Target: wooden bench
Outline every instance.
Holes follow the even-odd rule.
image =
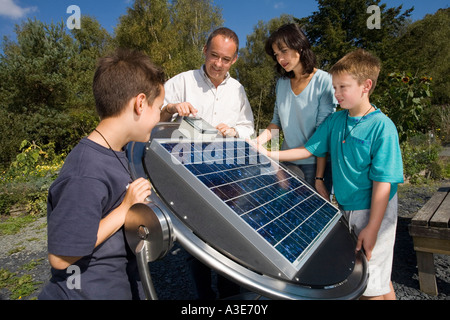
[[[414,249],[416,251],[420,288],[422,292],[432,295],[438,295],[435,274],[434,258],[433,254],[445,254],[450,255],[450,229],[449,225],[450,217],[450,185],[443,185],[419,211],[412,220],[408,230],[413,239]]]

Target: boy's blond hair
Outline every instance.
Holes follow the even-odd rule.
[[[338,74],[347,73],[353,77],[361,84],[368,79],[372,80],[373,85],[369,93],[369,97],[375,89],[381,68],[381,63],[379,59],[370,53],[362,49],[359,49],[346,55],[333,66],[330,71],[330,75]]]

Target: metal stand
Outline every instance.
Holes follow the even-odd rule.
[[[147,205],[143,204],[135,204],[128,212],[125,223],[125,230],[127,241],[131,249],[134,250],[137,257],[138,268],[145,295],[148,300],[156,300],[158,299],[151,277],[149,263],[163,258],[169,252],[173,245],[174,239],[174,235],[170,218],[167,214],[165,214],[153,201]]]
[[[147,300],[158,300],[157,294],[152,281],[151,276],[150,270],[148,266],[150,253],[149,250],[149,242],[145,240],[142,240],[136,249],[136,253],[138,264],[139,273],[143,287],[144,292]]]
[[[301,284],[291,281],[286,281],[249,268],[241,264],[239,260],[226,254],[212,243],[206,242],[198,236],[198,232],[190,228],[185,222],[182,215],[176,214],[175,207],[171,201],[167,199],[172,190],[161,194],[161,190],[153,190],[151,197],[151,203],[147,205],[139,204],[132,207],[128,213],[125,224],[126,239],[132,249],[136,253],[140,275],[147,299],[153,300],[157,299],[150,273],[149,263],[163,258],[172,248],[174,241],[178,241],[185,250],[207,266],[250,291],[249,294],[241,296],[237,299],[255,300],[260,299],[285,299],[289,300],[326,299],[330,300],[343,299],[357,299],[364,292],[368,277],[367,261],[363,253],[359,252],[355,255],[353,245],[356,241],[345,226],[343,221],[339,221],[333,229],[334,234],[327,239],[301,272],[305,279],[311,279],[316,286],[311,286],[307,283]],[[144,161],[147,146],[142,143],[131,143],[127,148],[131,173],[134,178],[144,177],[149,178],[152,183],[158,189],[154,175],[148,174]],[[180,124],[170,123],[162,123],[155,128],[152,133],[152,139],[165,138],[173,136]],[[339,270],[346,274],[346,278],[340,282],[329,281],[335,285],[320,286],[316,278],[324,274],[334,276]],[[349,256],[341,254],[336,255],[342,242],[346,244],[346,252],[350,252]],[[347,266],[350,261],[352,265],[344,271],[336,266]],[[165,170],[165,166],[161,165],[157,170]],[[185,201],[184,205],[188,206],[190,201]],[[347,250],[350,245],[351,250]]]

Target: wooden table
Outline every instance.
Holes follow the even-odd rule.
[[[440,188],[424,206],[419,211],[412,220],[408,230],[413,239],[415,252],[416,250],[420,287],[422,292],[432,295],[438,295],[435,274],[434,258],[433,254],[445,254],[450,255],[450,228],[449,224],[450,218],[450,185],[445,185]]]

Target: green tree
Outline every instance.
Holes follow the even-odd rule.
[[[169,0],[135,0],[132,6],[127,9],[127,14],[120,17],[118,25],[115,30],[116,36],[116,41],[119,46],[140,50],[145,52],[151,56],[155,63],[162,65],[171,60],[171,54],[172,49],[175,45],[172,39],[167,39],[170,34],[169,30],[171,26],[169,7]]]
[[[7,111],[18,113],[26,113],[31,116],[45,107],[49,106],[56,111],[62,111],[70,95],[71,85],[65,81],[72,71],[67,66],[67,61],[74,55],[75,49],[72,39],[66,34],[62,23],[48,25],[36,20],[29,20],[20,26],[16,25],[17,43],[5,40],[3,44],[3,53],[0,57],[0,72],[2,79],[0,86],[0,100]]]
[[[0,76],[2,80],[0,86],[0,105],[3,110],[3,115],[20,123],[25,128],[10,140],[17,153],[19,150],[20,140],[27,139],[41,143],[46,144],[50,141],[57,141],[63,134],[64,126],[59,126],[60,122],[66,119],[66,106],[71,99],[71,85],[67,80],[73,71],[68,66],[68,62],[74,54],[75,50],[72,39],[66,34],[62,23],[48,25],[36,20],[29,20],[20,26],[16,25],[17,43],[4,39],[3,44],[3,53],[0,57]],[[11,138],[2,136],[0,139],[6,139]],[[4,157],[11,158],[13,154]],[[6,141],[0,144],[5,145]]]
[[[175,69],[175,73],[198,68],[204,62],[203,49],[211,32],[223,24],[221,9],[213,5],[212,0],[175,0],[171,7],[172,25],[175,31],[177,47],[174,56],[174,60],[180,62]]]
[[[72,35],[67,33],[63,23],[53,24],[46,24],[36,20],[29,20],[15,27],[17,42],[4,38],[2,45],[3,52],[0,56],[0,95],[1,121],[10,121],[16,128],[18,122],[22,128],[13,135],[0,137],[0,146],[6,146],[9,151],[14,150],[19,151],[20,141],[25,139],[35,142],[40,145],[45,145],[51,142],[55,142],[57,152],[67,150],[74,146],[83,134],[92,128],[96,120],[92,95],[92,79],[96,58],[104,52],[110,39],[107,34],[93,18],[85,17],[82,21],[84,28]],[[4,155],[2,149],[2,162],[10,160],[16,155],[9,153]]]
[[[77,42],[78,52],[86,56],[90,55],[89,68],[92,64],[92,61],[95,64],[97,58],[105,54],[109,50],[113,49],[112,42],[113,39],[106,29],[105,30],[95,18],[84,14],[81,18],[81,29],[72,29],[72,33],[74,38]]]
[[[203,63],[202,49],[210,32],[221,25],[223,21],[220,9],[214,5],[212,0],[176,0],[172,1],[164,0],[135,0],[132,6],[127,9],[127,14],[122,16],[116,29],[116,41],[119,46],[137,49],[146,52],[156,64],[161,65],[169,76],[173,76],[181,72],[198,67]]]
[[[70,67],[73,71],[68,80],[72,85],[73,100],[69,106],[68,112],[71,120],[67,127],[66,136],[66,141],[71,141],[70,146],[78,142],[80,138],[88,134],[94,128],[97,123],[98,119],[95,108],[95,103],[92,90],[92,81],[95,71],[98,58],[103,56],[114,49],[113,37],[100,24],[95,18],[88,16],[81,16],[81,29],[73,29],[71,32],[75,42],[76,50],[77,54],[69,60]]]
[[[387,8],[387,4],[380,4],[381,0],[317,0],[318,4],[318,10],[308,17],[299,19],[298,23],[303,26],[320,61],[319,67],[327,70],[348,52],[357,48],[362,48],[374,52],[380,59],[384,60],[389,52],[387,52],[387,48],[392,39],[398,36],[405,29],[403,27],[414,8],[409,9],[402,13],[402,5],[394,8]],[[371,15],[367,10],[372,5],[376,5],[380,7],[381,25],[381,29],[369,29],[367,22]]]
[[[450,82],[446,79],[450,71],[450,44],[448,40],[450,37],[450,8],[438,10],[435,14],[425,16],[425,18],[409,25],[405,33],[393,42],[390,51],[392,54],[391,62],[388,67],[391,70],[399,72],[404,71],[412,73],[413,75],[422,76],[426,75],[433,78],[433,102],[441,104],[449,104],[450,100]]]
[[[26,136],[25,128],[21,120],[24,116],[17,116],[1,107],[0,108],[0,133],[1,131],[0,140],[0,171],[1,173],[8,168],[10,162],[12,161],[19,150],[20,143]]]

